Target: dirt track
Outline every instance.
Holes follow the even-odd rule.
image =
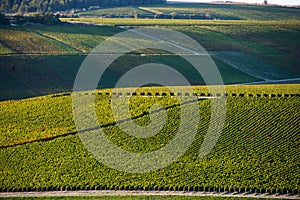
[[[61,197],[66,196],[196,196],[203,197],[207,196],[214,197],[239,197],[262,198],[283,199],[300,199],[300,195],[293,195],[289,196],[285,195],[279,195],[257,194],[241,194],[227,193],[227,194],[207,192],[193,192],[171,191],[135,191],[115,190],[117,191],[111,190],[88,190],[84,191],[53,191],[45,192],[12,192],[0,193],[0,197],[38,197],[57,196]]]

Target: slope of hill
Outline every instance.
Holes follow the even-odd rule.
[[[256,5],[238,4],[234,5],[230,4],[210,4],[201,3],[197,4],[170,4],[162,6],[158,5],[142,7],[141,8],[154,13],[159,14],[169,14],[174,16],[178,15],[182,16],[186,16],[186,18],[192,17],[195,15],[202,15],[208,17],[212,19],[231,20],[298,20],[300,19],[299,15],[300,9],[292,7],[272,6],[262,6]]]
[[[114,19],[91,19],[79,18],[81,20],[118,25],[136,26],[155,25],[176,30],[184,33],[196,40],[211,53],[223,77],[225,84],[252,82],[267,80],[276,80],[296,78],[300,78],[299,63],[299,21],[247,21],[241,20],[231,21],[223,20],[219,21],[199,20],[178,20]],[[41,26],[33,26],[17,27],[1,26],[0,29],[2,49],[0,59],[0,75],[2,79],[0,100],[24,98],[72,90],[73,85],[76,74],[82,62],[90,51],[107,38],[124,30],[116,26],[89,26],[85,25],[51,26],[45,25]],[[149,52],[134,52],[130,55],[123,56],[119,64],[115,63],[115,70],[111,71],[114,77],[118,77],[126,68],[150,62],[160,62],[178,68],[189,65],[177,57],[148,51]],[[192,84],[203,84],[202,79],[194,76],[192,72],[187,71],[186,75],[192,80]],[[101,88],[114,87],[113,80],[105,79]]]
[[[299,121],[300,115],[300,84],[268,85],[272,82],[300,81],[300,42],[299,9],[278,7],[234,5],[188,5],[129,7],[96,10],[91,13],[101,14],[134,12],[142,14],[146,12],[154,15],[183,16],[191,19],[184,20],[168,19],[134,19],[86,18],[62,19],[64,20],[97,23],[102,26],[81,24],[44,25],[0,26],[0,191],[50,191],[107,189],[112,190],[140,190],[205,191],[221,193],[284,194],[299,196],[300,186],[300,167],[299,163],[300,133]],[[226,85],[226,93],[210,93],[206,86],[194,86],[194,91],[189,94],[183,86],[167,88],[163,87],[143,87],[131,93],[125,87],[114,93],[111,89],[124,73],[136,66],[148,63],[160,63],[174,68],[188,79],[192,85],[204,85],[204,80],[187,61],[178,55],[154,49],[140,49],[121,56],[105,71],[99,83],[97,91],[85,91],[78,94],[71,93],[76,75],[83,60],[100,43],[113,35],[132,28],[153,26],[180,31],[197,41],[210,53],[218,68]],[[75,122],[77,113],[83,113],[81,120],[88,120],[90,116],[96,116],[95,120],[102,128],[107,142],[94,147],[98,149],[104,147],[109,143],[122,150],[137,155],[156,151],[172,143],[175,151],[195,133],[189,145],[175,161],[145,173],[126,173],[136,166],[147,166],[153,164],[148,158],[137,165],[124,165],[123,171],[116,170],[112,165],[108,166],[96,159],[83,143],[82,136],[91,136],[90,141],[95,142],[99,140],[92,134],[101,129],[97,126],[88,127],[78,132]],[[198,157],[203,142],[212,139],[206,135],[207,131],[221,126],[210,126],[213,104],[220,97],[226,100],[226,116],[221,134],[216,144],[209,154],[203,157]],[[1,0],[1,7],[11,8],[14,2],[20,4],[14,9],[35,9],[39,1],[44,10],[61,9],[48,6],[59,1]],[[131,120],[143,127],[151,125],[146,134],[152,134],[149,138],[141,137],[141,132],[134,129],[134,134],[129,133],[120,127]],[[115,116],[111,110],[111,96],[129,103],[129,116],[124,116],[124,104],[117,104]],[[117,153],[105,148],[100,151],[100,159],[111,159],[115,164],[119,162]],[[95,97],[91,104],[77,107],[72,98],[77,95],[81,97]],[[186,128],[181,137],[177,138],[183,119],[182,109],[188,114],[199,114],[200,117],[193,117],[185,121]],[[74,8],[87,1],[74,1],[60,0],[57,6],[66,6],[71,4]],[[227,19],[225,20],[192,20],[193,13],[200,16],[204,14],[213,19]],[[155,155],[155,160],[162,159],[164,165],[171,155],[165,151],[159,156]],[[160,123],[164,120],[155,120],[163,111],[166,115],[165,125]],[[177,42],[175,46],[188,49],[187,43]],[[240,85],[248,83],[269,83],[264,85]],[[185,101],[187,97],[193,99],[180,104],[179,98]],[[83,112],[92,107],[96,112]],[[179,87],[181,92],[171,92]],[[153,135],[153,130],[158,130],[157,134]],[[119,0],[119,4],[128,2]],[[155,0],[146,2],[159,3]],[[115,45],[123,45],[121,41]]]
[[[197,4],[176,4],[172,5],[168,4],[164,5],[155,5],[141,6],[133,8],[129,7],[119,8],[103,8],[96,10],[81,12],[79,14],[80,17],[110,17],[123,18],[134,17],[145,18],[168,19],[200,19],[229,20],[299,20],[300,18],[299,16],[300,10],[299,8],[276,6],[267,6],[249,5],[243,4],[239,5],[213,4],[199,3]]]
[[[1,131],[0,166],[2,170],[0,178],[1,182],[0,188],[2,191],[86,189],[130,189],[224,191],[283,193],[297,194],[299,190],[299,140],[299,99],[300,89],[298,85],[268,85],[266,86],[247,86],[241,87],[231,86],[225,87],[228,94],[227,101],[227,113],[223,131],[216,146],[210,154],[203,158],[198,158],[198,152],[207,131],[211,113],[211,100],[202,100],[198,102],[201,113],[200,125],[194,141],[186,153],[170,166],[152,172],[139,174],[121,172],[108,167],[98,161],[86,150],[77,133],[72,118],[71,96],[65,95],[54,95],[23,100],[0,102]],[[189,104],[178,106],[176,98],[170,96],[141,98],[140,93],[161,93],[167,89],[159,88],[141,88],[136,97],[131,97],[132,108],[131,112],[136,123],[144,125],[149,123],[149,108],[155,104],[161,104],[166,108],[168,119],[163,129],[156,135],[147,139],[140,139],[127,135],[115,123],[109,107],[111,91],[97,91],[96,100],[97,117],[107,137],[118,147],[130,152],[147,152],[157,150],[172,140],[180,122],[179,111],[184,106],[189,107]],[[207,87],[195,87],[197,93],[207,95]]]

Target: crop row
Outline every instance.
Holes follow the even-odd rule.
[[[74,124],[72,118],[72,102],[71,93],[61,93],[63,94],[52,95],[20,101],[8,101],[0,102],[0,135],[2,139],[0,143],[1,146],[7,146],[35,140],[64,134],[75,131]],[[170,90],[160,87],[143,87],[136,91],[138,95],[130,97],[130,103],[134,112],[132,113],[134,117],[139,116],[144,112],[148,112],[152,104],[160,104],[169,107],[177,103],[178,105],[177,98],[169,98],[171,91],[183,91],[187,90],[183,87],[176,88]],[[300,94],[300,89],[298,85],[256,85],[258,86],[245,85],[241,86],[226,86],[226,93],[228,93],[230,98],[232,94],[245,94],[243,99],[248,99],[250,95],[262,94],[260,97],[264,97],[264,94],[268,94],[269,98],[260,98],[259,99],[273,100],[294,99],[296,98],[284,98],[284,94],[289,94],[289,97],[293,94]],[[96,95],[96,104],[99,109],[99,123],[102,125],[109,124],[114,122],[113,117],[109,111],[110,109],[110,96],[114,91],[110,89],[96,91],[98,93],[102,93],[102,95]],[[209,91],[207,87],[203,86],[194,87],[195,93],[208,95]],[[156,98],[140,98],[141,93],[156,95],[157,91],[161,95],[166,92],[167,97],[153,96]],[[276,94],[282,94],[282,98],[271,98]],[[119,89],[122,94],[126,94],[128,90],[124,89],[123,90]],[[207,101],[198,101],[199,105]],[[83,92],[82,94],[88,94],[92,92]]]
[[[4,26],[0,26],[1,43],[3,44],[14,52],[28,54],[38,53],[39,54],[65,54],[69,51],[65,47],[53,41],[41,36],[34,33],[24,27],[16,27]]]
[[[86,149],[77,134],[42,142],[35,142],[13,147],[0,149],[0,166],[2,170],[0,178],[2,191],[30,190],[53,190],[103,189],[168,190],[224,191],[239,192],[285,193],[297,194],[300,189],[298,182],[300,173],[298,164],[299,156],[299,127],[298,123],[299,115],[299,98],[228,98],[226,119],[223,131],[213,151],[202,159],[198,158],[198,152],[202,143],[209,125],[211,111],[210,106],[210,100],[198,102],[200,110],[201,119],[191,119],[188,123],[194,124],[199,120],[200,125],[193,143],[184,155],[171,165],[152,172],[141,174],[136,174],[121,172],[104,165],[95,159]],[[12,122],[15,117],[25,113],[31,119],[35,117],[35,124],[30,121],[19,121],[18,126],[39,127],[38,122],[47,121],[51,124],[59,123],[60,127],[73,126],[72,119],[72,111],[70,107],[70,95],[59,98],[52,98],[46,97],[21,101],[3,103],[2,112],[8,112],[0,122],[4,124],[3,131],[10,131],[10,127],[5,125],[5,119],[9,117]],[[173,107],[167,110],[168,117],[165,127],[155,136],[145,139],[140,139],[127,135],[116,125],[111,125],[103,128],[103,130],[112,143],[125,150],[133,152],[147,152],[156,150],[167,144],[173,138],[180,123],[180,107]],[[155,104],[166,106],[176,104],[175,98],[145,98],[133,97],[131,110],[133,117],[149,111],[149,107]],[[113,121],[113,117],[109,112],[109,98],[105,94],[96,98],[97,115],[100,124],[107,123]],[[138,124],[145,125],[150,122],[147,114],[134,121]],[[30,114],[36,111],[36,107],[43,108],[44,112],[39,111],[34,115]],[[6,110],[10,106],[15,109],[10,113]],[[31,131],[25,131],[26,136],[31,137]],[[1,135],[4,141],[10,138]],[[114,156],[107,152],[107,158]],[[62,116],[57,118],[52,113]],[[39,134],[43,134],[42,129]],[[286,91],[292,91],[287,88]]]
[[[124,185],[118,186],[110,186],[92,185],[82,186],[83,187],[77,186],[71,187],[67,186],[57,187],[48,187],[28,188],[30,187],[25,188],[15,189],[0,190],[0,192],[36,192],[59,191],[77,191],[108,190],[139,191],[179,191],[192,192],[190,191],[197,192],[211,192],[222,195],[230,193],[234,195],[241,194],[245,195],[248,194],[253,194],[257,195],[261,194],[265,196],[270,195],[288,195],[286,196],[295,195],[300,195],[300,190],[277,189],[262,189],[240,188],[230,188],[222,187],[224,188],[206,187],[197,186],[193,187],[185,186],[179,187],[175,186],[167,187],[162,186],[160,187],[156,186],[150,187],[128,186]]]
[[[254,94],[250,93],[248,94],[242,93],[236,94],[238,93],[223,93],[225,94],[217,93],[216,94],[210,93],[183,93],[181,92],[177,93],[169,92],[171,93],[163,92],[131,92],[124,92],[126,93],[120,92],[116,93],[116,92],[87,92],[83,93],[79,93],[75,95],[84,96],[93,95],[97,95],[104,96],[102,95],[117,97],[129,97],[133,96],[148,97],[174,97],[178,96],[179,97],[184,96],[203,97],[220,97],[224,96],[239,97],[256,97],[277,98],[283,98],[296,97],[300,97],[300,94],[266,94],[268,93],[260,94],[262,93]],[[50,96],[54,98],[65,96],[70,96],[73,94],[71,93],[60,93],[62,94],[57,94]]]
[[[201,19],[194,16],[204,16],[204,19],[220,19],[225,20],[232,19],[236,20],[238,19],[267,20],[282,20],[299,19],[298,15],[299,11],[291,8],[273,7],[234,5],[226,5],[218,6],[211,4],[196,4],[192,6],[182,4],[178,5],[151,6],[135,8],[131,7],[115,8],[111,8],[95,10],[78,13],[79,16],[88,17],[88,16],[95,17],[119,17],[130,18],[136,17],[147,18],[158,18],[160,17],[168,19],[177,17],[181,19]]]
[[[123,30],[117,27],[107,26],[97,26],[73,25],[71,26],[47,26],[33,27],[29,27],[37,32],[51,38],[64,43],[70,46],[83,52],[84,53],[88,53],[97,46],[103,41],[109,37],[115,35]]]

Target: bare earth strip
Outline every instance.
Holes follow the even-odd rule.
[[[137,191],[115,190],[86,190],[84,191],[59,191],[37,192],[8,192],[0,193],[0,197],[40,197],[55,196],[59,197],[76,196],[182,196],[205,197],[236,197],[261,198],[284,199],[300,199],[300,197],[296,195],[280,195],[272,194],[274,195],[262,194],[251,194],[241,193],[237,194],[231,193],[224,194],[220,193],[206,192],[194,192],[172,191]]]

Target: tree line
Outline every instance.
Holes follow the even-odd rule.
[[[42,12],[51,11],[51,12],[63,10],[74,9],[88,8],[92,6],[108,7],[113,6],[143,5],[158,4],[162,4],[166,2],[166,0],[0,0],[1,7],[0,8],[3,11],[13,11],[17,12],[18,11],[22,13],[31,12]]]

